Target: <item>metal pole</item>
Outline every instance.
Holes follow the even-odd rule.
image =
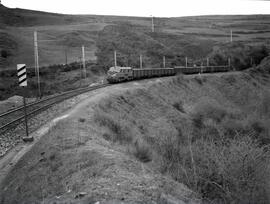
[[[81,57],[79,58],[80,62],[80,86],[81,88],[82,80],[82,61]]]
[[[164,55],[163,58],[163,68],[166,68],[166,59]]]
[[[151,25],[152,29],[152,32],[154,32],[154,16],[150,16],[152,17],[152,21]]]
[[[26,93],[25,88],[24,91],[23,97],[24,111],[25,120],[26,134],[27,138],[29,134],[28,129],[27,114],[26,105],[26,101],[25,97]]]
[[[34,64],[35,70],[35,76],[37,76],[37,62],[36,58],[37,60],[36,53],[36,35],[34,31],[34,60],[35,66]]]
[[[186,69],[188,65],[188,60],[186,56],[185,60],[186,62]]]
[[[232,34],[233,31],[231,29],[231,36],[230,34],[231,38],[231,42],[233,42],[233,35],[232,37],[233,33]]]
[[[39,62],[38,47],[38,42],[37,35],[37,31],[34,31],[34,38],[35,54],[35,68],[37,76],[38,90],[38,97],[41,98],[41,93],[40,84],[39,69]]]
[[[117,54],[115,50],[114,53],[114,66],[117,67],[117,55],[115,54]]]
[[[228,63],[229,69],[231,66],[231,62],[229,57],[228,59]]]
[[[207,58],[207,68],[209,65],[209,58]]]
[[[86,78],[86,72],[85,59],[85,48],[86,47],[82,46],[82,62],[83,66],[84,78]]]
[[[142,70],[143,65],[142,62],[143,64],[142,59],[142,55],[140,55],[140,67]]]
[[[67,66],[68,61],[67,52],[67,47],[65,50],[65,63]]]

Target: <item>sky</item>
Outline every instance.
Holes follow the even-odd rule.
[[[2,0],[2,4],[11,8],[23,8],[27,9],[51,12],[69,14],[86,14],[109,15],[132,16],[144,16],[148,17],[152,15],[158,17],[175,17],[201,15],[212,15],[219,14],[223,15],[232,14],[270,14],[270,0],[266,1],[254,0],[78,0],[74,1],[68,0],[16,0]]]

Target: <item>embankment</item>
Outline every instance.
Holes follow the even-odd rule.
[[[198,203],[198,199],[206,202],[223,203],[269,203],[269,150],[270,80],[268,75],[237,73],[199,76],[180,76],[129,83],[117,85],[97,92],[71,112],[68,118],[60,122],[33,147],[14,167],[2,183],[0,196],[2,203],[32,203],[36,201],[47,203],[53,202],[88,203],[111,201],[129,203],[164,203],[169,202]],[[78,192],[85,192],[81,198]]]

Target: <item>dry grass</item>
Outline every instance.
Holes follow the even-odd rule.
[[[185,113],[184,107],[183,106],[183,102],[181,101],[177,102],[176,101],[173,105],[173,107],[177,109],[179,111],[183,113]]]
[[[227,76],[221,80],[212,78],[206,80],[203,86],[199,83],[186,80],[181,77],[174,79],[170,82],[149,90],[142,95],[139,91],[129,94],[127,101],[133,101],[132,107],[143,112],[143,116],[129,112],[130,116],[126,120],[132,118],[136,121],[129,131],[138,129],[139,133],[128,143],[130,153],[143,162],[151,161],[159,166],[159,170],[163,173],[186,185],[199,194],[206,203],[256,203],[265,204],[270,201],[268,194],[270,171],[269,167],[270,163],[269,110],[269,93],[261,91],[258,86],[253,85],[246,76],[231,83],[227,83],[236,77]],[[115,115],[120,111],[126,112],[127,105],[124,101],[119,107],[106,107],[107,114]],[[112,124],[102,123],[111,130],[115,130],[110,126],[115,126],[115,120],[121,126],[122,116],[118,114],[118,118],[107,120]],[[191,109],[187,106],[192,98],[196,98]],[[172,122],[176,131],[168,131]],[[149,122],[139,123],[142,119]],[[211,83],[211,92],[207,89]],[[164,107],[170,101],[172,105]],[[165,99],[160,101],[157,97]],[[253,88],[257,90],[248,91]],[[189,92],[188,96],[185,91]]]
[[[100,110],[101,111],[96,111],[95,116],[94,114],[94,119],[97,124],[108,129],[109,132],[105,132],[103,135],[103,138],[108,141],[117,142],[121,144],[128,144],[129,146],[129,152],[135,156],[138,159],[143,162],[148,162],[152,160],[152,153],[150,147],[145,141],[141,139],[137,139],[134,137],[132,137],[131,133],[127,127],[125,127],[125,123],[119,119],[113,118],[108,114],[105,113]]]
[[[148,162],[152,160],[152,156],[151,147],[146,143],[148,142],[146,142],[141,139],[137,139],[135,142],[134,141],[132,145],[131,149],[132,147],[131,153],[138,159],[142,162]]]
[[[132,140],[131,136],[130,136],[126,127],[125,126],[124,122],[119,119],[115,118],[114,118],[110,115],[100,110],[101,111],[96,111],[94,117],[95,122],[101,126],[107,128],[112,134],[113,135],[106,134],[103,136],[109,140],[111,140],[114,142],[118,142],[122,143],[131,142]]]
[[[162,171],[169,174],[175,179],[186,184],[192,189],[200,193],[203,199],[209,202],[220,203],[269,203],[269,198],[267,192],[268,187],[269,169],[269,160],[270,162],[269,148],[266,152],[266,147],[259,147],[256,141],[247,136],[240,139],[227,140],[227,144],[202,138],[188,145],[179,144],[175,138],[170,137],[166,137],[165,140],[160,142],[160,154],[162,157]]]

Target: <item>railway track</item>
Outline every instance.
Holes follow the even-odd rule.
[[[27,116],[30,120],[32,117],[45,110],[56,104],[73,97],[86,92],[91,91],[108,86],[110,85],[108,84],[104,84],[100,85],[90,86],[69,91],[46,98],[27,104],[26,107]],[[24,108],[25,107],[21,106],[19,107],[0,114],[0,135],[1,135],[8,131],[13,129],[24,121]]]

